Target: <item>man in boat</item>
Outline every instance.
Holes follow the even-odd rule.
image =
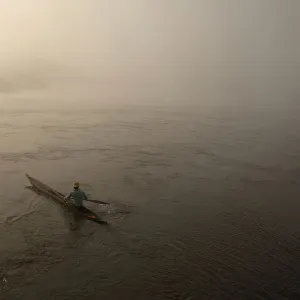
[[[80,189],[80,185],[79,182],[74,182],[73,185],[73,191],[68,194],[64,199],[67,201],[70,199],[71,199],[74,205],[78,210],[83,211],[85,210],[85,207],[83,205],[83,200],[87,200],[88,199],[86,193]]]

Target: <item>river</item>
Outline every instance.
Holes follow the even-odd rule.
[[[180,299],[184,300],[201,299],[299,299],[300,261],[299,195],[300,167],[299,163],[300,143],[300,127],[299,108],[295,106],[275,106],[165,105],[132,105],[94,110],[71,111],[39,110],[32,111],[12,110],[0,110],[0,176],[1,180],[0,199],[0,298],[4,300],[65,299]],[[59,206],[23,188],[27,185],[25,172],[64,193],[70,192],[72,181],[77,180],[92,198],[111,202],[110,208],[91,203],[87,205],[109,222],[107,227],[84,221],[78,231],[71,231]]]

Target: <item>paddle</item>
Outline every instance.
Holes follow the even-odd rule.
[[[85,199],[85,201],[91,202],[104,205],[109,205],[111,204],[103,201],[95,200]],[[61,196],[65,197],[62,193],[58,192]]]
[[[96,203],[106,205],[111,205],[108,203],[103,201],[95,200],[86,199],[85,201]]]

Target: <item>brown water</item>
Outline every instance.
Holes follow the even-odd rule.
[[[77,112],[44,112],[0,111],[0,174],[1,178],[0,201],[0,299],[6,299],[190,299],[300,299],[299,283],[300,277],[299,181],[300,121],[298,108],[262,107],[204,107],[133,106],[125,108]],[[86,221],[78,231],[70,231],[60,207],[26,189],[25,171],[63,193],[68,192],[72,181],[78,179],[92,198],[111,202],[110,209],[93,204],[88,205],[110,223],[109,228]]]

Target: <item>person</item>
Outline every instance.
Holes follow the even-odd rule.
[[[73,191],[68,194],[64,199],[67,201],[70,199],[71,199],[74,205],[78,210],[83,211],[84,211],[83,200],[88,200],[86,193],[82,190],[81,191],[79,182],[74,182],[73,185]]]

